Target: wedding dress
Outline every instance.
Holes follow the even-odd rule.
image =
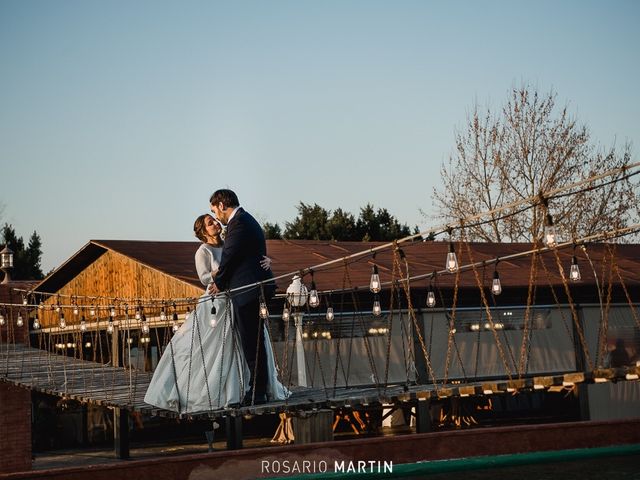
[[[155,371],[144,400],[151,405],[183,414],[211,411],[242,402],[251,385],[251,375],[242,350],[242,344],[234,324],[233,309],[229,299],[217,298],[212,302],[210,295],[205,291],[198,303],[166,347]],[[222,249],[203,243],[196,253],[196,267],[200,280],[205,287],[210,284],[219,265]],[[286,399],[290,392],[279,382],[268,330],[265,325],[265,349],[269,379],[267,385],[267,396],[270,401]]]

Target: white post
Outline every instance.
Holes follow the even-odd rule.
[[[305,358],[305,354],[303,344],[303,337],[302,326],[303,312],[296,312],[294,317],[296,330],[296,358],[297,362],[298,384],[300,386],[307,387],[306,363]]]

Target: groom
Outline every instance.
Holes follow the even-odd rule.
[[[264,270],[259,264],[266,252],[266,244],[263,230],[254,218],[240,207],[237,195],[232,190],[222,189],[214,192],[210,199],[211,211],[219,221],[227,227],[220,265],[209,291],[212,294],[269,279],[273,277],[271,270]],[[251,373],[251,388],[256,390],[248,392],[243,403],[265,403],[268,378],[264,338],[264,330],[259,319],[260,287],[255,287],[231,293],[235,319],[245,357]],[[265,301],[269,300],[274,292],[274,284],[264,285]]]

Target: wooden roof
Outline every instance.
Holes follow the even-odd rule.
[[[200,243],[115,240],[92,240],[38,285],[36,290],[54,293],[109,249],[159,271],[199,287],[200,283],[194,265],[194,255]],[[381,246],[383,242],[344,242],[295,240],[267,240],[268,255],[272,258],[274,275],[278,276],[315,266],[359,252],[366,252],[373,248]],[[372,254],[367,254],[349,261],[347,278],[343,262],[314,270],[314,277],[319,290],[339,289],[343,287],[367,287],[374,261]],[[408,260],[410,276],[421,275],[443,270],[448,247],[447,242],[408,242],[400,245]],[[640,286],[640,244],[619,244],[613,247],[615,261],[626,284]],[[470,243],[471,257],[474,262],[491,261],[497,258],[531,250],[532,244],[516,243]],[[532,257],[526,256],[515,260],[501,260],[497,266],[503,286],[527,287]],[[549,273],[538,262],[536,281],[539,285],[561,285],[554,252],[547,252],[540,256]],[[611,261],[606,244],[589,244],[586,250],[600,278],[603,270],[602,259],[606,261],[605,267],[608,271]],[[390,281],[393,267],[393,257],[391,249],[377,252],[375,260],[382,282]],[[581,270],[583,286],[595,284],[593,271],[583,251],[579,248],[575,251]],[[477,282],[472,270],[460,274],[460,288],[477,288]],[[560,261],[567,275],[574,251],[570,248],[558,250]],[[469,264],[471,259],[466,244],[454,244],[461,265]],[[437,277],[438,286],[447,288],[454,286],[455,274],[442,274]],[[489,284],[495,268],[492,264],[477,268],[478,273]],[[278,281],[278,291],[284,291],[289,283],[289,278]],[[429,280],[421,280],[416,286],[428,286]],[[304,282],[311,282],[308,273]],[[614,272],[614,283],[619,283]]]

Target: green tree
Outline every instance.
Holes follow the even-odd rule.
[[[361,208],[360,215],[356,223],[356,228],[360,240],[365,241],[389,241],[411,235],[411,231],[407,224],[402,224],[384,208],[380,208],[376,211],[372,205],[368,204],[365,207]]]
[[[273,224],[267,222],[263,224],[263,229],[266,239],[281,239],[282,237],[281,227],[277,223]]]
[[[327,224],[327,228],[330,238],[337,241],[359,241],[358,234],[356,227],[356,223],[353,215],[338,208],[333,213]]]
[[[299,214],[292,222],[286,222],[285,227],[284,238],[291,239],[330,240],[331,238],[328,228],[329,216],[329,211],[316,204],[310,205],[300,202],[299,206],[297,207]]]
[[[25,248],[23,237],[18,237],[12,225],[5,223],[2,229],[2,233],[3,243],[9,247],[13,252],[14,256],[14,267],[11,274],[12,279],[17,280],[38,280],[43,278],[41,267],[42,244],[39,235],[34,231],[30,238],[28,246]]]

